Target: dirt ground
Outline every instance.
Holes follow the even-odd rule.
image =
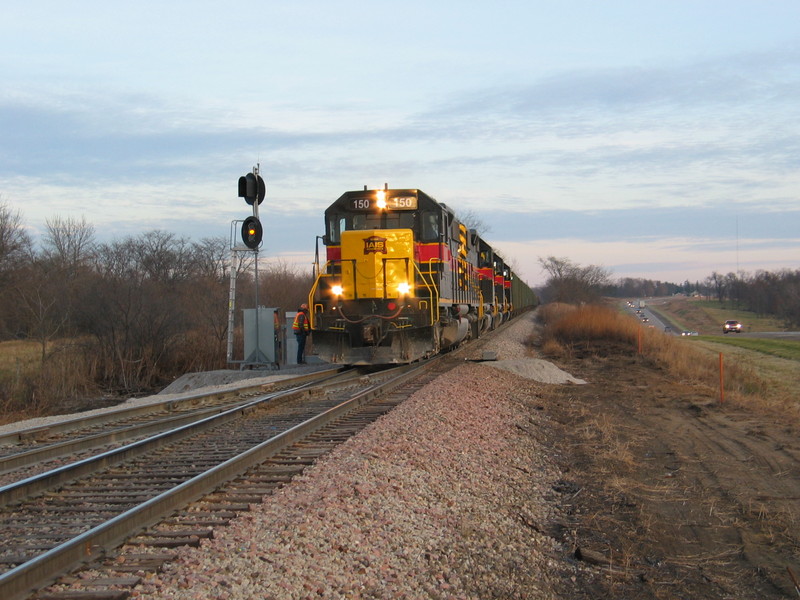
[[[575,550],[580,573],[573,581],[565,581],[564,598],[620,598],[763,599],[800,597],[791,576],[800,577],[800,444],[796,429],[781,423],[780,417],[759,415],[720,401],[716,391],[677,381],[628,349],[600,343],[580,350],[570,359],[558,361],[559,366],[590,384],[554,388],[540,406],[555,423],[553,443],[566,476],[557,489],[566,521],[553,524],[553,535]]]

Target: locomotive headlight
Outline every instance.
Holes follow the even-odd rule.
[[[405,295],[409,294],[410,290],[410,286],[408,283],[404,282],[398,285],[398,291],[401,295]]]
[[[331,290],[335,296],[341,296],[343,292],[343,288],[342,286],[337,284],[332,286]]]
[[[386,209],[387,205],[385,194],[385,191],[379,189],[376,193],[376,206],[382,210]]]

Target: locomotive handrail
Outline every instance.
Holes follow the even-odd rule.
[[[333,275],[318,269],[317,275],[308,295],[308,304],[311,308],[309,316],[309,327],[313,330],[314,326],[317,303],[315,303],[314,299],[319,283],[323,277],[330,277]],[[331,262],[329,259],[324,266],[324,271],[328,271],[328,266]]]
[[[432,277],[433,271],[432,269],[435,259],[430,259],[427,263],[429,268],[428,273],[431,277],[430,283],[426,280],[425,275],[419,268],[418,264],[414,262],[414,267],[424,285],[428,290],[431,300],[429,310],[431,319],[430,324],[432,325],[439,320],[439,300],[438,289]]]

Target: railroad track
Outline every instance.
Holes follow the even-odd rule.
[[[309,386],[307,390],[271,394],[201,420],[7,486],[0,488],[0,525],[8,534],[0,553],[0,599],[22,600],[75,568],[88,564],[100,576],[61,579],[70,589],[44,591],[32,598],[46,600],[127,598],[141,571],[156,571],[173,556],[163,549],[188,544],[196,545],[220,527],[302,471],[316,459],[407,398],[426,383],[462,362],[459,350],[437,358],[362,378],[358,384],[352,381]],[[469,347],[479,348],[494,336],[490,334]]]
[[[359,376],[353,371],[343,374],[341,369],[335,368],[283,379],[266,384],[236,386],[220,391],[209,391],[186,394],[180,397],[144,405],[129,407],[22,430],[0,436],[0,485],[55,468],[64,456],[74,460],[78,456],[85,458],[102,451],[108,451],[127,441],[139,439],[187,424],[241,405],[268,391],[278,391],[299,388],[307,384],[332,378]]]
[[[207,510],[192,509],[189,529],[182,525],[180,531],[156,535],[155,545],[164,545],[165,536],[173,544],[198,539],[198,528],[207,528],[202,519],[223,520],[248,507],[276,485],[280,485],[330,449],[391,408],[424,383],[406,383],[443,362],[438,359],[423,364],[398,368],[376,376],[385,378],[380,384],[364,380],[358,390],[352,381],[322,392],[319,385],[300,393],[288,392],[293,398],[270,396],[139,442],[0,488],[0,522],[6,538],[0,553],[0,599],[9,600],[21,599],[78,565],[101,558],[130,537],[235,479],[234,490],[226,493],[238,500],[206,500]],[[405,384],[405,391],[389,392]],[[118,575],[108,580],[120,582]]]

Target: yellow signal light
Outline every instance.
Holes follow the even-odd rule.
[[[263,228],[259,220],[254,215],[246,218],[242,224],[241,232],[243,241],[246,247],[253,249],[257,249],[262,240],[263,234]]]

